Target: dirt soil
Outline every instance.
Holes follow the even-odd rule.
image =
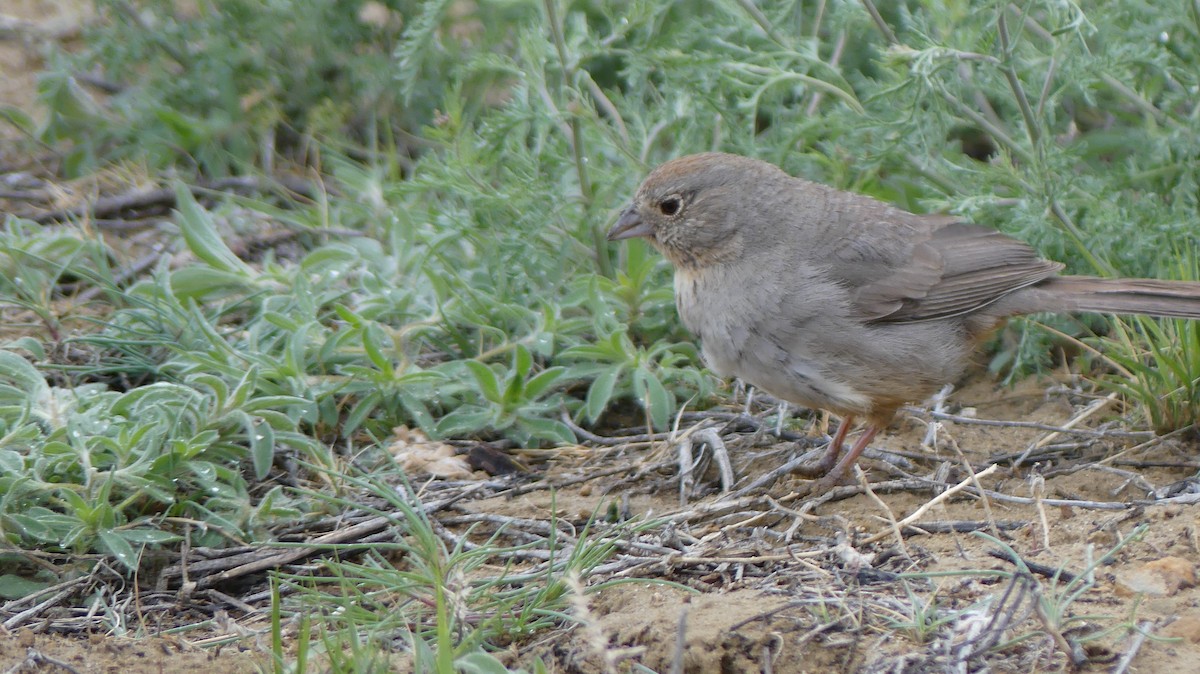
[[[41,119],[39,112],[33,104],[36,96],[37,76],[44,66],[44,46],[48,40],[55,40],[61,44],[78,36],[81,29],[93,14],[91,3],[86,0],[5,0],[0,6],[0,99],[0,105],[13,105]],[[0,139],[16,137],[16,131],[10,126],[0,122]]]
[[[714,518],[686,531],[691,537],[712,542],[711,557],[726,562],[709,565],[704,576],[679,574],[679,568],[696,560],[666,558],[657,576],[684,583],[698,594],[674,587],[632,584],[602,591],[591,605],[609,645],[656,672],[669,672],[681,642],[685,672],[908,672],[943,671],[936,653],[929,652],[934,632],[914,626],[913,606],[895,572],[928,573],[928,584],[910,580],[920,602],[963,613],[955,621],[963,642],[972,634],[972,609],[1003,596],[1010,584],[985,576],[987,571],[1012,571],[1014,566],[991,555],[1000,545],[972,534],[952,532],[906,536],[901,547],[889,533],[891,519],[901,520],[931,500],[927,492],[883,493],[863,495],[822,505],[805,517],[788,517],[785,508],[758,520],[760,537],[744,535],[753,511],[725,520]],[[1120,510],[1098,510],[989,501],[990,514],[977,499],[951,499],[930,509],[919,523],[982,522],[1012,523],[999,537],[1028,563],[1078,574],[1141,526],[1147,529],[1095,570],[1096,585],[1067,608],[1069,615],[1085,617],[1074,627],[1092,632],[1135,623],[1153,632],[1122,671],[1157,674],[1193,671],[1200,655],[1200,591],[1195,586],[1200,508],[1189,503]],[[1195,475],[1196,441],[1167,442],[1120,457],[1116,448],[1104,450],[1112,462],[1176,463],[1170,468],[1120,469],[1087,461],[1046,462],[1044,498],[1111,503],[1145,498],[1144,484],[1166,486]],[[1062,425],[1073,413],[1064,396],[1046,393],[1050,381],[1029,381],[1009,390],[982,379],[952,396],[952,401],[983,418]],[[975,466],[1005,454],[1019,454],[1048,434],[1042,430],[945,423],[939,435],[937,455],[948,464],[959,463],[958,450]],[[1036,648],[987,661],[994,671],[1061,671],[1067,662],[1049,641]],[[1127,632],[1089,641],[1081,671],[1114,671],[1130,644]],[[632,514],[648,519],[684,510],[671,490],[642,493],[636,484],[622,487]],[[921,454],[925,425],[910,420],[899,424],[872,447]],[[552,498],[562,514],[602,507],[613,493],[586,488],[559,490]],[[552,497],[541,492],[477,508],[517,516],[548,516]],[[985,484],[1003,494],[1029,498],[1036,482],[1030,468]],[[750,479],[779,464],[763,460],[749,464],[735,453],[734,465]],[[1066,585],[1043,576],[1031,596],[1049,600]],[[792,560],[779,559],[780,534],[789,530],[797,552]],[[867,460],[872,482],[886,483],[885,463]],[[574,657],[595,663],[601,656],[576,641]],[[786,480],[769,489],[774,498],[786,500]],[[569,655],[557,653],[558,661],[588,671]],[[854,549],[836,552],[838,539],[851,541]],[[1030,603],[1015,613],[1037,614]],[[719,502],[711,496],[690,507]],[[862,542],[884,533],[874,545]],[[798,512],[804,500],[789,505]]]
[[[796,495],[805,482],[786,478],[754,494],[723,498],[713,471],[697,477],[697,493],[681,504],[676,473],[640,469],[674,450],[663,442],[647,447],[569,452],[536,468],[565,487],[464,502],[456,511],[535,519],[556,514],[580,522],[614,504],[630,519],[670,519],[637,543],[657,549],[687,550],[613,574],[652,582],[613,584],[587,596],[588,628],[542,638],[510,655],[514,664],[539,656],[556,672],[671,670],[678,660],[685,672],[1044,672],[1068,669],[1066,651],[1076,648],[1081,670],[1167,674],[1196,671],[1200,656],[1200,595],[1194,572],[1200,557],[1200,506],[1182,500],[1174,504],[1108,509],[956,496],[934,504],[913,523],[931,529],[897,538],[892,524],[931,504],[930,490],[905,487],[905,481],[941,465],[951,485],[968,479],[964,464],[979,469],[998,457],[1019,455],[1051,435],[1044,429],[945,422],[932,443],[925,443],[929,416],[904,418],[874,444],[884,457],[864,461],[876,493],[815,502]],[[0,672],[156,673],[161,672],[255,672],[269,668],[261,615],[243,617],[241,637],[232,621],[170,636],[144,626],[126,632],[161,636],[63,635],[36,628],[0,629]],[[1169,439],[1138,447],[1143,437],[1059,435],[1018,468],[1010,458],[983,484],[1000,495],[1106,503],[1131,502],[1195,474],[1199,446],[1195,439]],[[951,397],[953,408],[987,419],[1062,425],[1078,413],[1084,398],[1050,381],[1030,381],[1010,390],[980,378]],[[42,64],[37,39],[8,36],[0,40],[0,102],[32,109],[35,74]],[[788,460],[795,448],[761,433],[726,436],[741,487]],[[69,0],[5,0],[0,15],[58,29],[91,16],[88,3]],[[1095,586],[1070,603],[1055,599],[1068,583],[1048,577],[1058,568],[1078,575],[1115,547],[1119,550],[1094,570]],[[993,644],[996,655],[967,661],[954,656],[981,645],[981,635],[1005,632],[995,621],[1008,621],[1008,636],[1029,636],[1018,644]],[[1017,567],[992,555],[1008,545],[1033,571],[1012,581],[1000,575]],[[1088,428],[1113,415],[1112,409],[1083,423]],[[1001,543],[955,527],[997,534]],[[1136,626],[1152,636],[1141,640],[1126,627]],[[1074,621],[1050,614],[1063,605]],[[902,581],[898,574],[925,573]]]
[[[1109,510],[952,497],[928,509],[915,525],[935,529],[942,523],[998,524],[1000,539],[1030,565],[1079,574],[1115,547],[1119,550],[1094,570],[1095,586],[1067,605],[1057,598],[1068,585],[1034,571],[1029,582],[1010,581],[990,572],[1012,572],[1014,564],[990,555],[1002,545],[971,533],[948,531],[919,535],[909,529],[901,546],[889,521],[901,520],[931,502],[928,490],[887,491],[906,455],[921,457],[920,464],[955,466],[965,457],[976,469],[999,457],[1021,453],[1049,433],[1039,429],[946,422],[940,427],[936,449],[923,448],[926,424],[914,413],[873,444],[885,457],[862,462],[877,493],[821,502],[794,496],[806,481],[783,478],[763,495],[722,497],[715,473],[698,478],[697,489],[710,492],[681,505],[673,470],[643,470],[673,450],[664,443],[649,448],[580,450],[542,463],[537,472],[562,485],[590,473],[601,476],[559,488],[459,503],[455,515],[474,513],[547,521],[553,515],[579,524],[615,505],[636,521],[678,517],[678,525],[650,529],[636,544],[671,547],[682,541],[690,553],[669,555],[609,576],[649,581],[611,585],[588,596],[583,616],[592,627],[547,634],[508,653],[509,665],[527,665],[537,656],[558,672],[641,671],[668,672],[678,659],[686,672],[1047,672],[1068,670],[1067,658],[1038,615],[1062,607],[1078,620],[1054,622],[1079,650],[1079,671],[1160,674],[1193,671],[1200,658],[1200,589],[1196,588],[1195,566],[1200,557],[1200,507],[1188,503]],[[261,671],[269,662],[262,614],[170,637],[57,636],[24,629],[0,636],[0,672],[60,672]],[[1146,484],[1162,488],[1195,474],[1197,442],[1163,440],[1135,450],[1137,437],[1121,441],[1082,438],[1077,447],[1051,450],[1056,458],[1043,460],[1044,498],[1117,504],[1146,498]],[[951,396],[952,408],[981,418],[1061,425],[1081,408],[1079,397],[1043,379],[1005,389],[982,377]],[[763,434],[726,435],[739,483],[745,485],[790,457],[795,448]],[[1009,637],[1025,634],[1026,639],[965,664],[950,657],[959,644],[966,648],[998,618],[1010,621]],[[1032,495],[1035,471],[1028,467],[982,480],[996,494],[1022,497]],[[1147,632],[1131,662],[1122,661],[1133,643],[1132,624]],[[1113,464],[1136,462],[1174,465],[1133,469],[1101,465],[1098,456]],[[920,617],[920,607],[942,611],[938,624]],[[897,573],[925,573],[902,582]]]

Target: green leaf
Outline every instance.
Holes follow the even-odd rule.
[[[224,295],[245,290],[249,285],[245,275],[209,267],[192,265],[171,272],[170,277],[171,291],[181,299],[203,299],[213,295]]]
[[[607,369],[599,374],[594,380],[589,388],[585,402],[585,411],[589,422],[595,423],[605,410],[612,396],[616,382],[621,372],[622,368],[618,366]]]
[[[22,133],[31,137],[36,133],[36,125],[32,117],[17,107],[5,105],[0,107],[0,120],[4,120],[13,126]]]
[[[18,525],[21,535],[27,538],[48,543],[58,543],[66,538],[71,529],[79,525],[79,519],[57,513],[41,507],[34,507],[24,513],[14,513],[8,516]]]
[[[382,401],[382,392],[378,390],[372,390],[367,392],[358,399],[349,411],[341,425],[341,437],[346,438],[351,437],[380,405]]]
[[[428,408],[422,400],[410,392],[402,390],[398,394],[398,399],[401,405],[420,429],[431,435],[434,433],[435,422]]]
[[[500,383],[494,371],[486,365],[476,360],[470,360],[462,361],[474,378],[479,391],[486,400],[498,404],[504,403],[500,388]]]
[[[454,662],[455,669],[462,674],[514,674],[503,663],[493,656],[483,651],[475,651],[457,658]]]
[[[572,430],[562,421],[521,415],[516,423],[517,427],[535,438],[561,445],[568,444],[574,444],[577,440]]]
[[[640,403],[650,416],[651,423],[656,430],[663,430],[669,427],[670,415],[673,410],[673,398],[654,374],[647,370],[640,368],[633,371],[633,380],[636,393]]]
[[[15,339],[2,347],[8,349],[15,350],[19,349],[27,351],[38,361],[46,359],[46,352],[43,343],[39,340],[31,336],[26,335]]]
[[[136,569],[137,557],[135,551],[128,541],[117,532],[112,530],[105,530],[98,533],[97,541],[99,549],[112,555],[124,566],[131,571]]]
[[[22,474],[25,468],[25,460],[21,453],[7,449],[0,449],[0,475],[8,474],[18,476]]]
[[[513,365],[513,370],[517,376],[523,379],[528,375],[532,368],[532,357],[528,349],[523,344],[518,344],[514,350]]]
[[[14,385],[22,391],[34,395],[40,395],[49,392],[50,388],[45,379],[32,364],[23,357],[10,351],[0,350],[0,385],[10,384]]]
[[[247,430],[250,438],[250,451],[256,478],[262,480],[268,475],[273,463],[275,451],[275,440],[274,431],[269,424],[257,421]]]
[[[138,529],[126,529],[115,531],[119,536],[132,543],[141,544],[161,544],[181,540],[181,536],[156,529],[144,528]]]
[[[45,588],[50,586],[50,583],[34,581],[20,576],[6,573],[0,576],[0,598],[11,600],[26,597]]]
[[[556,383],[566,373],[566,369],[562,365],[548,368],[527,381],[524,388],[524,395],[525,399],[530,401],[535,400],[544,392]]]
[[[433,434],[438,438],[457,438],[476,433],[489,427],[492,421],[492,414],[486,410],[469,406],[463,406],[446,415],[437,421],[433,428]]]
[[[188,187],[181,182],[176,182],[174,186],[177,208],[178,224],[189,250],[200,259],[215,269],[249,279],[254,276],[253,270],[240,259],[225,243],[218,232],[210,213],[200,207]]]
[[[393,361],[384,352],[382,343],[386,338],[380,326],[374,323],[369,323],[361,333],[363,346],[368,358],[387,378],[395,377]]]

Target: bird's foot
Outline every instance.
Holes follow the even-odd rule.
[[[816,475],[821,475],[820,479],[813,483],[807,493],[808,496],[815,496],[826,492],[838,485],[847,477],[853,474],[853,469],[856,461],[879,430],[879,426],[871,425],[864,432],[851,449],[839,460],[838,453],[829,452],[816,466],[820,471]]]
[[[830,472],[812,483],[808,491],[808,496],[819,496],[837,487],[847,483],[846,476],[835,472]]]
[[[795,475],[805,478],[816,478],[826,476],[835,468],[839,454],[826,452],[818,461],[793,466],[790,472]]]
[[[802,464],[791,469],[791,473],[807,478],[813,478],[825,476],[836,468],[842,452],[843,443],[849,429],[853,422],[853,416],[846,415],[842,420],[836,433],[829,443],[825,453],[820,460],[813,463]]]

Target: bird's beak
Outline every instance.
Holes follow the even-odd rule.
[[[608,241],[614,241],[638,237],[650,237],[653,233],[653,226],[643,221],[633,205],[627,207],[613,227],[607,233]]]

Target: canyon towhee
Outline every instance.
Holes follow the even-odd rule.
[[[709,153],[675,159],[653,170],[608,235],[610,241],[644,236],[674,265],[677,308],[682,320],[700,342],[707,364],[721,376],[737,376],[790,403],[832,411],[844,418],[821,462],[800,472],[825,476],[816,489],[827,489],[847,472],[874,435],[890,423],[901,404],[922,400],[962,375],[978,340],[1010,316],[1038,312],[1111,312],[1200,319],[1200,283],[1056,275],[1064,265],[1043,259],[1028,244],[950,216],[912,214],[871,198],[791,177],[772,164],[736,155]],[[838,461],[848,427],[859,417],[866,417],[867,428],[851,449]]]

